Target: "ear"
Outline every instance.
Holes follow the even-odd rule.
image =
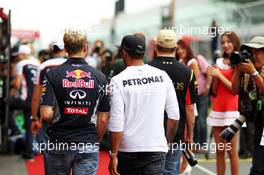
[[[154,46],[154,50],[157,54],[158,53],[157,44],[155,41]]]
[[[88,53],[88,43],[85,43],[83,47],[83,51],[84,53]]]
[[[127,65],[127,63],[129,60],[129,58],[127,53],[124,49],[122,52],[124,52],[122,54],[122,58],[125,64]]]

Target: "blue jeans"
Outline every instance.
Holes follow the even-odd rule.
[[[207,120],[208,112],[209,98],[208,96],[204,96],[200,95],[198,99],[197,107],[198,111],[198,117],[196,117],[195,125],[194,130],[194,143],[199,143],[202,147],[203,145],[203,144],[207,143]]]
[[[118,155],[118,172],[122,175],[161,175],[164,173],[164,169],[166,153],[164,152],[119,152]]]
[[[166,156],[165,169],[164,175],[179,175],[180,163],[182,152],[181,148],[176,150],[171,151],[173,150],[171,150],[168,152]]]
[[[42,127],[39,131],[38,135],[36,137],[37,142],[40,144],[42,143],[47,144],[47,139],[48,139],[46,135],[46,130],[48,126],[48,123],[44,121],[43,120]],[[47,168],[48,160],[48,151],[47,149],[43,151],[44,165],[44,169],[47,170],[48,166]],[[45,171],[45,175],[49,175],[46,173]]]
[[[74,175],[96,175],[98,164],[98,156],[99,158],[98,152],[82,153],[78,151],[66,150],[49,150],[48,155],[47,169],[46,171],[47,175],[70,175],[71,170],[72,171]]]

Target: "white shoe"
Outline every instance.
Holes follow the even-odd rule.
[[[192,167],[188,164],[184,171],[181,173],[179,174],[182,175],[191,175]]]

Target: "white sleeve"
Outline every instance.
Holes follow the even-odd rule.
[[[40,83],[39,84],[40,78],[41,67],[40,69],[41,66],[38,66],[37,73],[36,71],[36,76],[34,82],[35,85],[39,85]]]
[[[179,106],[175,90],[172,82],[168,75],[166,77],[168,85],[167,95],[166,100],[165,111],[167,112],[168,118],[176,120],[179,120],[180,119]]]
[[[123,100],[121,91],[116,83],[115,84],[113,80],[112,79],[110,85],[112,86],[111,101],[111,107],[110,114],[109,125],[108,127],[109,131],[114,132],[122,132],[124,128],[124,106],[125,108],[124,102],[124,98]]]
[[[193,58],[187,62],[187,66],[189,67],[195,62],[197,62],[196,59]]]
[[[16,66],[16,75],[23,75],[23,61],[22,63],[21,61],[17,63]]]

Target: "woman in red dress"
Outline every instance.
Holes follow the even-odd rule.
[[[223,50],[223,58],[217,59],[215,66],[209,67],[207,71],[208,75],[213,76],[213,92],[216,96],[213,106],[212,111],[209,116],[207,121],[209,125],[213,126],[213,133],[216,144],[216,154],[217,162],[216,160],[217,171],[217,175],[224,175],[226,170],[225,153],[227,151],[230,159],[231,169],[231,175],[239,175],[239,159],[237,149],[238,136],[236,134],[231,141],[231,143],[227,143],[219,136],[221,132],[235,120],[239,116],[238,107],[238,96],[232,92],[232,83],[231,83],[234,70],[231,64],[230,59],[230,55],[235,51],[239,51],[240,45],[240,41],[238,36],[233,32],[228,31],[224,33],[221,37],[221,46]]]

